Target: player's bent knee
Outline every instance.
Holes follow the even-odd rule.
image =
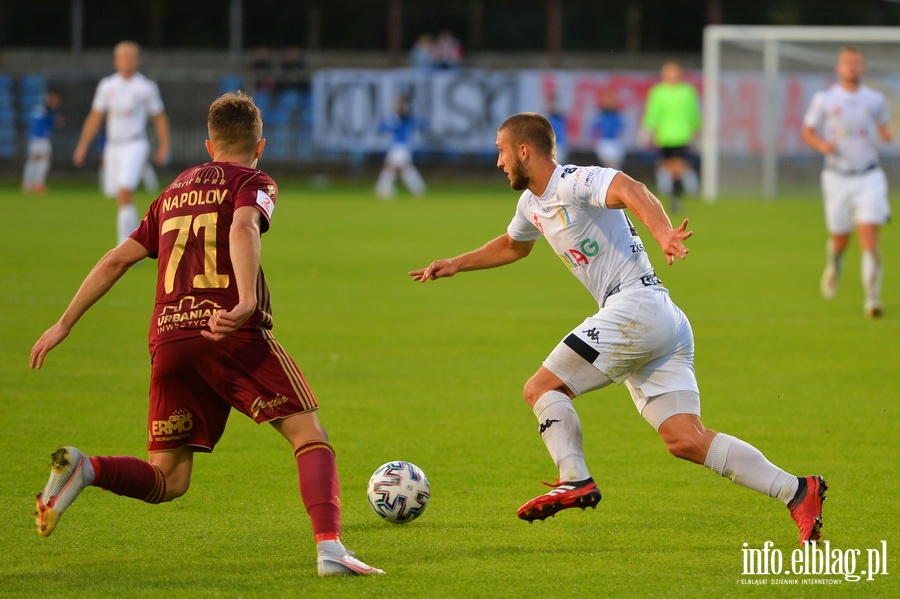
[[[673,439],[664,439],[667,449],[671,455],[677,458],[689,461],[696,461],[696,457],[700,452],[700,444],[695,440],[687,438],[677,438]]]
[[[170,475],[166,477],[166,491],[161,501],[161,503],[169,502],[185,495],[190,487],[190,478],[176,475]]]
[[[554,389],[550,387],[543,381],[538,378],[538,375],[535,375],[526,382],[523,389],[523,396],[526,402],[531,406],[533,406],[543,394]]]
[[[539,400],[541,396],[550,391],[556,391],[567,395],[570,399],[575,397],[576,394],[555,374],[545,367],[541,367],[525,384],[523,390],[523,395],[526,402],[532,407]]]

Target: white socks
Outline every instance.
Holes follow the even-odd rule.
[[[844,254],[844,251],[836,252],[833,246],[833,241],[830,237],[826,242],[826,252],[827,264],[834,268],[837,275],[841,273]]]
[[[411,193],[416,196],[423,196],[426,190],[426,185],[418,170],[411,164],[400,167],[400,177]],[[376,185],[376,195],[382,199],[391,198],[395,195],[395,182],[397,175],[397,169],[391,167],[389,168],[383,168],[379,175]]]
[[[882,271],[880,255],[878,251],[863,251],[861,263],[861,275],[864,292],[867,302],[878,302],[880,298],[882,283]]]
[[[51,163],[49,156],[45,155],[37,158],[29,158],[26,163],[23,176],[23,187],[28,188],[32,188],[45,185],[46,179]]]
[[[137,210],[134,204],[126,204],[118,206],[117,221],[117,244],[121,244],[134,230],[138,224],[138,217]]]
[[[82,471],[82,477],[86,487],[92,484],[95,478],[95,472],[91,461],[89,456],[83,454]]]
[[[419,172],[413,165],[407,165],[402,168],[401,173],[401,177],[404,183],[413,195],[418,196],[424,195],[426,189],[426,185]]]
[[[739,439],[719,432],[713,439],[708,452],[704,466],[738,484],[765,494],[771,497],[777,497],[786,504],[793,498],[799,485],[798,478],[773,465],[758,449]]]
[[[567,395],[557,391],[546,391],[533,406],[533,411],[540,424],[540,431],[543,442],[559,470],[559,480],[567,482],[581,481],[590,478],[583,454],[581,425],[572,401]]]

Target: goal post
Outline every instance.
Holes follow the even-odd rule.
[[[764,26],[736,26],[710,25],[704,29],[703,58],[703,116],[701,189],[704,200],[717,200],[726,181],[745,191],[769,199],[777,196],[781,179],[788,173],[810,175],[821,166],[821,157],[799,142],[803,114],[813,93],[834,81],[833,68],[840,48],[849,44],[858,47],[865,53],[868,73],[864,81],[877,80],[875,87],[889,96],[889,103],[900,102],[900,27]],[[892,118],[898,118],[899,107],[891,106]]]

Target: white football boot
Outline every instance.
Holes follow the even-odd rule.
[[[338,541],[324,541],[317,544],[318,555],[317,562],[318,573],[319,577],[332,576],[358,576],[383,575],[384,571],[370,566],[355,558],[353,552],[349,551]]]
[[[73,447],[64,447],[52,452],[50,461],[51,474],[42,492],[38,494],[35,513],[37,531],[42,536],[47,537],[53,532],[61,516],[85,487],[89,486],[93,479],[93,469],[88,458],[77,449]]]

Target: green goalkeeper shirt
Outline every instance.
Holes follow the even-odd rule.
[[[701,125],[698,94],[693,86],[685,82],[674,84],[657,84],[652,87],[648,95],[642,124],[645,129],[653,132],[654,143],[659,147],[675,147],[688,145]]]

